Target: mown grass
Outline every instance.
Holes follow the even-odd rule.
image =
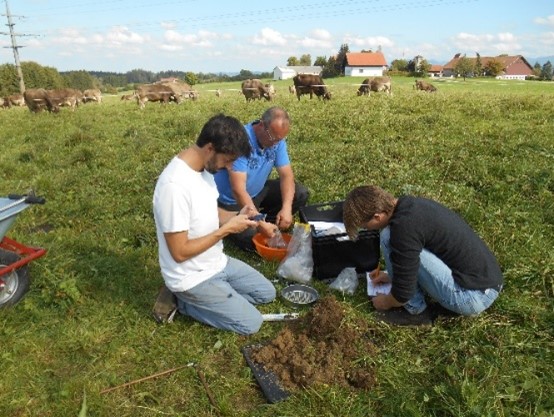
[[[277,81],[277,103],[287,108],[294,121],[288,142],[297,178],[311,189],[311,203],[340,200],[353,186],[374,182],[397,194],[409,193],[436,198],[463,215],[496,252],[506,277],[506,288],[492,308],[481,316],[441,322],[431,329],[392,328],[374,322],[372,334],[380,354],[359,358],[373,366],[378,383],[369,393],[351,392],[332,386],[307,389],[276,405],[267,405],[239,351],[243,345],[272,338],[282,325],[266,323],[259,334],[248,338],[212,329],[182,317],[171,325],[159,326],[148,316],[161,281],[151,209],[152,192],[157,176],[176,151],[192,143],[207,117],[222,110],[246,122],[261,115],[268,103],[245,103],[236,83],[196,86],[202,92],[199,101],[166,106],[150,104],[141,112],[135,104],[107,96],[103,105],[86,104],[72,113],[65,109],[59,114],[31,114],[25,109],[0,110],[0,195],[34,190],[48,199],[45,206],[34,207],[22,213],[8,235],[24,243],[47,247],[47,256],[31,263],[32,290],[21,304],[0,313],[2,372],[0,380],[0,416],[77,416],[86,393],[88,416],[277,416],[550,416],[554,409],[553,311],[554,227],[554,86],[550,83],[471,80],[434,81],[440,90],[434,95],[412,90],[413,78],[394,79],[393,96],[355,97],[357,79],[329,80],[334,96],[330,103],[292,97],[285,90],[290,81]],[[200,363],[220,409],[212,407],[193,367],[105,394],[101,390],[192,362]],[[354,297],[340,297],[350,316],[375,321],[361,285]],[[228,243],[227,252],[247,261],[273,279],[276,265],[239,252]],[[288,311],[279,301],[262,308],[263,312]],[[224,88],[224,96],[217,100],[213,89]],[[325,295],[329,290],[317,281],[315,285]]]

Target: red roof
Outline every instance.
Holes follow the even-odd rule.
[[[359,53],[347,53],[346,56],[347,66],[388,66],[384,56],[382,52],[361,52]]]
[[[521,73],[526,73],[533,74],[532,67],[523,56],[519,55],[513,56],[503,55],[493,57],[480,57],[482,67],[486,67],[487,63],[493,60],[501,62],[503,66],[504,71],[508,74],[510,74],[512,69],[516,69],[517,68],[516,72]],[[460,54],[456,54],[448,63],[444,65],[444,69],[453,70],[458,62],[463,56]],[[472,62],[476,62],[476,58],[469,58]]]
[[[442,71],[443,70],[443,66],[441,65],[434,64],[432,65],[431,66],[429,72],[434,72],[438,73]]]

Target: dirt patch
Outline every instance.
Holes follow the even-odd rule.
[[[321,299],[308,314],[296,321],[290,323],[269,343],[252,352],[252,360],[263,366],[265,370],[274,372],[283,388],[290,391],[309,386],[328,385],[367,390],[372,387],[375,381],[372,370],[363,358],[373,356],[377,350],[369,338],[369,326],[365,320],[350,321],[345,319],[345,310],[333,296],[328,296]]]

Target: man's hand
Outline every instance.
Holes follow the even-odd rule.
[[[258,231],[264,236],[268,238],[272,238],[275,234],[277,230],[278,229],[276,225],[268,222],[263,221],[259,221],[257,225]]]
[[[257,221],[250,220],[248,215],[239,213],[239,214],[230,218],[223,226],[227,232],[232,233],[239,233],[245,230],[249,227],[254,227],[257,225]]]
[[[278,214],[277,212],[276,220],[276,224],[280,230],[285,230],[291,227],[293,223],[293,219],[292,212],[289,210],[281,209]]]
[[[375,309],[380,310],[388,310],[394,307],[399,307],[404,304],[399,302],[390,294],[379,294],[371,298],[371,300]]]

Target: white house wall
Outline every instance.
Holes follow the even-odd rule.
[[[345,76],[366,76],[364,77],[383,76],[383,68],[381,67],[375,68],[377,67],[353,67],[345,66]]]

